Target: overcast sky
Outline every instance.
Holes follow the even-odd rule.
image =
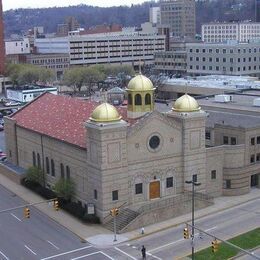
[[[2,0],[3,8],[4,11],[11,9],[24,8],[39,8],[48,7],[61,6],[65,6],[83,4],[95,6],[104,6],[102,7],[112,6],[127,5],[143,3],[146,0],[126,0],[128,1],[120,0],[87,0],[89,1],[83,0],[57,0],[59,1],[51,0]]]

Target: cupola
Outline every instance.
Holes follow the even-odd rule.
[[[116,108],[113,106],[107,103],[104,103],[95,108],[91,115],[90,120],[96,122],[101,122],[106,123],[120,121],[121,117]]]
[[[176,100],[172,109],[173,111],[180,112],[191,112],[200,111],[201,109],[198,103],[194,98],[187,94],[185,94]]]

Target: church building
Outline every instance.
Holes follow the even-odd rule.
[[[200,183],[196,190],[201,196],[240,195],[250,192],[251,182],[250,175],[255,175],[257,179],[257,185],[259,189],[259,181],[260,165],[250,163],[250,152],[247,143],[253,135],[248,136],[244,144],[210,146],[206,146],[205,136],[206,122],[209,115],[201,109],[197,101],[187,93],[176,100],[172,108],[167,112],[162,113],[154,109],[154,87],[151,81],[144,75],[140,74],[131,79],[126,90],[128,102],[127,107],[121,106],[117,108],[107,103],[98,103],[90,100],[86,101],[66,96],[44,93],[9,117],[5,118],[6,146],[9,161],[26,169],[33,165],[40,167],[44,173],[46,187],[52,187],[61,178],[71,179],[75,184],[76,189],[75,200],[85,205],[94,204],[96,214],[104,221],[111,208],[121,206],[137,212],[158,207],[163,205],[167,207],[169,201],[180,201],[192,187],[186,181],[194,180]],[[256,150],[260,150],[257,140],[259,129],[255,132]]]

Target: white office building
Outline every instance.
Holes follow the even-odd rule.
[[[50,37],[46,38],[39,38],[35,39],[34,45],[35,45],[37,53],[49,53],[47,54],[53,53],[57,54],[58,53],[69,53],[69,46],[68,37]]]
[[[255,40],[260,39],[260,23],[247,22],[231,23],[221,23],[217,22],[219,23],[213,23],[203,24],[202,27],[202,41],[205,42],[213,43],[220,42],[226,42],[232,40],[233,40],[241,42],[247,42],[250,40]]]
[[[5,40],[5,51],[6,55],[15,54],[26,54],[30,53],[30,49],[29,38],[22,38],[24,39],[10,40]]]

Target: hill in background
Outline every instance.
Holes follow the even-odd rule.
[[[56,32],[57,26],[58,24],[63,23],[66,17],[73,16],[75,17],[83,28],[88,28],[92,26],[103,24],[112,24],[114,23],[123,25],[124,27],[133,26],[140,26],[140,24],[149,20],[149,7],[156,4],[152,1],[138,5],[114,7],[103,8],[84,5],[65,7],[44,8],[38,9],[19,9],[6,11],[4,14],[5,32],[6,38],[12,34],[20,34],[35,26],[44,26],[45,33]],[[196,0],[196,29],[199,34],[201,23],[213,21],[247,20],[254,20],[254,0]]]

